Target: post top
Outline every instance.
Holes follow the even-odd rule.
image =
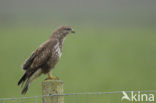
[[[47,82],[48,83],[52,82],[53,83],[63,83],[63,81],[61,80],[52,80],[48,79],[50,80],[44,80],[43,83]]]

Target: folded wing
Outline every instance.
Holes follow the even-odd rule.
[[[49,40],[43,44],[34,52],[32,54],[25,62],[23,65],[23,69],[25,70],[38,68],[48,60],[52,53],[52,49],[53,49],[57,42],[56,40]]]

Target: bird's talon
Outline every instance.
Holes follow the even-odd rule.
[[[44,80],[59,80],[59,78],[53,76],[49,76],[49,77]]]

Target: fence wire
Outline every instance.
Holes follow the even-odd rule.
[[[68,93],[60,94],[46,95],[36,96],[28,97],[24,97],[8,98],[0,98],[0,103],[42,103],[42,98],[47,97],[52,97],[57,96],[55,97],[63,96],[64,98],[64,103],[133,103],[135,102],[131,100],[124,100],[124,102],[122,100],[123,95],[124,97],[123,91],[113,91],[111,92],[91,92],[75,93]],[[127,95],[127,96],[131,96],[132,95],[131,93],[133,92],[133,95],[136,95],[137,101],[134,101],[137,103],[137,102],[142,103],[151,103],[151,101],[146,101],[146,99],[150,98],[150,95],[151,94],[156,95],[156,90],[148,90],[144,91],[124,91]],[[143,95],[140,95],[145,93],[148,97],[149,95],[149,97],[145,98],[141,101],[141,96]],[[156,103],[156,102],[153,101],[152,103]],[[139,97],[140,101],[138,99]],[[55,102],[58,103],[60,102]]]

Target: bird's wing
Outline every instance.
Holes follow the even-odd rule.
[[[24,63],[22,68],[25,70],[27,70],[29,68],[33,61],[36,55],[36,53],[37,49],[35,52],[33,52],[31,56],[27,59],[26,60]]]
[[[44,43],[34,52],[33,53],[25,62],[23,65],[23,69],[26,70],[30,68],[33,69],[33,68],[37,68],[46,62],[51,55],[52,53],[52,47],[53,49],[56,44],[57,44],[57,40],[49,40]]]

